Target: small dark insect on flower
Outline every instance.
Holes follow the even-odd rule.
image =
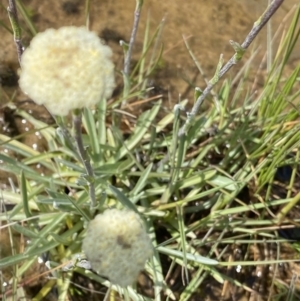
[[[127,243],[126,242],[123,236],[119,235],[117,237],[117,243],[123,247],[125,249],[130,249],[131,247],[131,245]]]

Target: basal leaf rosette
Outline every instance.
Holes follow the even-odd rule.
[[[57,29],[49,29],[36,35],[32,40],[29,47],[24,52],[21,59],[21,71],[19,83],[22,90],[33,100],[40,105],[44,105],[52,115],[67,115],[70,110],[86,107],[92,107],[102,100],[110,97],[115,86],[114,73],[114,66],[111,60],[112,52],[108,46],[103,44],[96,34],[83,27],[68,26]]]
[[[93,269],[99,274],[107,277],[113,283],[125,287],[132,284],[137,278],[140,271],[144,268],[146,260],[152,255],[152,244],[141,219],[135,212],[128,210],[108,209],[102,214],[97,215],[89,224],[85,238],[83,241],[82,248]]]

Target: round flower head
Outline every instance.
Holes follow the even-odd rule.
[[[51,114],[58,115],[67,115],[70,110],[85,107],[90,107],[98,103],[101,99],[110,97],[115,86],[114,77],[114,66],[111,61],[112,51],[108,46],[104,45],[95,33],[88,30],[84,27],[79,27],[71,26],[69,27],[63,27],[57,30],[53,29],[49,29],[44,32],[37,34],[32,40],[29,47],[25,50],[21,58],[21,71],[19,83],[22,90],[32,98],[36,103],[45,105]]]
[[[97,215],[89,224],[86,236],[83,242],[82,248],[87,257],[90,262],[92,268],[101,275],[108,277],[111,282],[124,287],[133,283],[137,278],[139,273],[144,267],[146,261],[152,254],[152,247],[150,239],[147,234],[142,221],[138,215],[134,211],[124,210],[110,209],[101,214]]]

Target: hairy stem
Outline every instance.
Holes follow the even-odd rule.
[[[15,0],[8,0],[8,9],[7,7],[8,14],[12,28],[14,35],[14,41],[16,45],[19,63],[21,63],[21,57],[24,50],[24,48],[21,41],[21,28],[19,24],[19,21],[17,11],[16,4]]]
[[[73,122],[75,133],[74,137],[77,145],[77,149],[81,159],[83,165],[84,165],[87,175],[88,175],[88,179],[87,179],[89,187],[89,195],[91,199],[91,204],[90,208],[91,212],[93,211],[96,205],[95,186],[94,184],[95,178],[94,172],[92,167],[90,161],[89,157],[84,147],[83,142],[81,129],[82,121],[82,114],[81,110],[76,111],[73,115]]]
[[[187,119],[185,123],[179,131],[179,136],[185,135],[198,112],[204,100],[214,87],[217,83],[239,60],[236,54],[231,57],[231,58],[220,70],[215,76],[214,79],[218,79],[209,82],[207,86],[202,93],[198,98],[190,113],[188,113]],[[271,4],[267,8],[260,18],[255,22],[253,27],[247,36],[244,41],[240,46],[240,50],[246,51],[247,47],[248,48],[260,31],[266,24],[281,5],[285,0],[273,0]]]
[[[132,51],[134,45],[137,32],[139,23],[141,10],[143,2],[143,0],[136,0],[136,7],[134,15],[134,22],[131,34],[128,51],[127,52],[125,56],[124,67],[124,74],[125,76],[129,76],[130,70],[130,66]]]

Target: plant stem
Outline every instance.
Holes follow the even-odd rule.
[[[8,9],[7,7],[8,14],[13,31],[14,35],[14,41],[16,45],[18,58],[20,65],[21,63],[21,57],[23,53],[24,49],[24,48],[21,41],[21,28],[19,24],[19,21],[16,6],[15,0],[8,0]]]
[[[91,204],[90,208],[91,212],[93,211],[96,205],[95,188],[95,183],[94,185],[95,177],[94,172],[90,162],[90,160],[84,147],[82,136],[81,128],[82,122],[82,111],[80,110],[75,110],[73,116],[73,122],[75,133],[74,137],[77,145],[78,152],[80,156],[82,163],[84,166],[88,177],[89,195],[91,199]]]
[[[141,9],[143,4],[143,0],[136,0],[136,7],[134,15],[134,21],[132,30],[129,44],[127,50],[127,45],[124,45],[124,50],[125,54],[124,63],[123,77],[124,81],[123,96],[124,100],[122,102],[122,107],[126,106],[127,97],[129,93],[130,87],[130,80],[129,76],[132,51],[134,45],[137,32],[140,18]]]
[[[129,76],[130,70],[130,65],[132,52],[133,46],[134,45],[137,32],[140,18],[141,9],[143,4],[143,0],[136,0],[136,7],[134,15],[134,22],[131,34],[128,51],[127,52],[125,56],[124,65],[124,74],[125,76]]]
[[[85,3],[85,23],[87,28],[89,29],[90,25],[90,0],[86,0]]]
[[[214,87],[219,81],[232,67],[234,65],[239,61],[235,53],[231,58],[220,70],[214,77],[215,81],[210,81],[206,87],[203,92],[198,98],[193,107],[190,113],[188,113],[187,119],[185,123],[179,131],[179,136],[182,136],[186,134],[188,130],[200,108],[204,100]],[[241,50],[245,51],[250,45],[260,31],[270,19],[277,10],[280,7],[284,0],[274,0],[267,8],[263,15],[255,22],[253,27],[249,33],[246,37],[244,41],[240,46]]]

